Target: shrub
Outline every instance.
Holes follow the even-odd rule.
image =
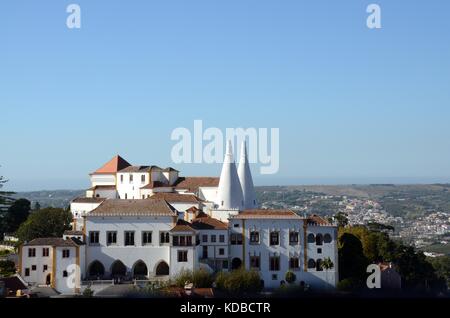
[[[83,297],[89,298],[93,297],[94,291],[91,289],[89,288],[91,287],[87,287],[83,292],[83,294],[82,292]]]
[[[237,295],[248,294],[252,294],[261,291],[262,287],[260,277],[258,272],[254,271],[247,271],[242,268],[228,273],[224,272],[219,273],[216,277],[216,287],[230,294]]]
[[[192,283],[193,281],[193,275],[192,271],[186,270],[181,270],[174,278],[174,285],[178,287],[184,288],[187,283]]]
[[[290,284],[294,283],[296,281],[296,277],[295,273],[291,272],[293,271],[290,271],[286,272],[285,278],[286,282],[288,282]]]
[[[195,288],[210,288],[212,285],[214,280],[211,274],[205,270],[203,269],[199,269],[201,270],[195,271],[192,275],[192,282]]]

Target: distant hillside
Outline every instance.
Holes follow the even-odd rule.
[[[66,208],[70,205],[70,201],[75,198],[79,196],[84,195],[85,191],[83,190],[42,190],[44,191],[21,192],[16,193],[13,197],[18,198],[25,198],[32,202],[32,207],[37,201],[41,206],[41,208],[50,207]]]

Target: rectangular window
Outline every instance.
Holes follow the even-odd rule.
[[[318,248],[317,251],[318,254],[322,254],[322,248]]]
[[[173,246],[192,246],[192,236],[175,235],[174,237],[173,235]]]
[[[169,232],[160,232],[160,244],[169,244],[170,242],[170,237]]]
[[[238,228],[239,226],[239,224],[237,223],[233,225],[234,228]]]
[[[289,261],[289,263],[290,269],[297,270],[299,269],[299,258],[297,257],[291,257]]]
[[[37,267],[36,265],[32,265],[31,269],[32,271],[36,271]]]
[[[229,265],[228,260],[224,260],[222,264],[222,268],[224,269],[228,269]]]
[[[259,232],[257,231],[251,231],[250,234],[250,244],[259,244]]]
[[[95,245],[99,244],[99,232],[97,231],[93,231],[89,232],[89,242],[91,245]]]
[[[203,256],[203,259],[207,259],[208,257],[208,246],[203,246],[203,252],[202,250],[203,254],[202,252]]]
[[[117,232],[115,231],[108,231],[107,234],[107,245],[116,245],[117,243]]]
[[[269,263],[270,271],[279,271],[280,269],[280,257],[278,256],[273,256],[269,258],[270,264]]]
[[[145,183],[145,178],[146,180],[145,176],[146,175],[141,175],[141,183]]]
[[[133,174],[130,174],[129,177],[129,182],[132,183],[133,183]]]
[[[49,248],[43,248],[42,251],[42,256],[45,257],[49,257]]]
[[[62,258],[69,258],[70,256],[70,250],[68,249],[64,249],[62,252]]]
[[[276,232],[271,232],[270,235],[270,245],[279,245],[279,232],[275,231]]]
[[[231,233],[230,238],[231,245],[242,245],[242,234],[232,234]]]
[[[289,239],[290,245],[297,245],[299,241],[299,233],[294,231],[293,231],[289,233]]]
[[[260,257],[258,256],[250,256],[250,267],[254,269],[260,269]]]
[[[188,260],[188,251],[178,251],[178,262],[187,262]]]
[[[125,237],[125,246],[133,246],[135,245],[134,236],[134,231],[125,231],[124,235]]]
[[[225,241],[225,235],[219,235],[219,241],[220,243],[224,243]]]
[[[43,272],[46,272],[48,270],[48,266],[47,265],[43,265]]]
[[[152,232],[150,231],[145,231],[143,232],[142,233],[142,245],[150,245],[152,242]]]
[[[30,269],[29,268],[25,268],[25,276],[30,276]]]
[[[207,241],[208,243],[208,236],[206,235],[202,235],[202,242],[206,243]]]
[[[34,248],[29,248],[28,251],[28,257],[35,257],[36,255],[36,249]]]
[[[220,248],[219,251],[219,255],[222,256],[225,254],[225,249],[224,248]]]
[[[214,243],[216,242],[216,235],[211,235],[211,242]]]
[[[124,175],[120,175],[120,180],[122,184],[124,180]]]

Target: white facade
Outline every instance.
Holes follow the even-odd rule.
[[[25,280],[31,284],[49,284],[62,293],[77,293],[82,280],[111,279],[169,279],[184,270],[196,270],[203,268],[211,272],[232,270],[239,267],[258,270],[266,288],[277,288],[284,282],[287,271],[295,272],[297,284],[304,283],[318,289],[335,287],[338,279],[337,229],[317,216],[303,218],[289,210],[266,210],[256,209],[257,204],[250,170],[244,146],[238,174],[229,144],[220,179],[202,177],[180,178],[177,170],[170,168],[164,169],[154,166],[132,166],[118,155],[91,175],[92,187],[85,198],[78,198],[72,201],[73,229],[64,234],[64,239],[44,240],[38,242],[54,242],[46,245],[26,244],[22,247],[20,270]],[[328,257],[335,266],[325,271],[321,265]],[[49,248],[49,256],[41,254],[42,248]],[[28,248],[36,248],[36,255],[28,254]],[[85,245],[77,239],[81,238]]]

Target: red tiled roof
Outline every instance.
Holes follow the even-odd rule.
[[[333,224],[331,224],[327,221],[321,217],[317,215],[313,214],[313,215],[307,217],[308,224],[313,225],[331,226]]]
[[[176,210],[165,200],[156,200],[142,199],[132,200],[112,199],[108,199],[95,209],[89,213],[87,217],[98,216],[177,216]]]
[[[93,174],[114,174],[120,170],[121,170],[131,165],[124,159],[121,156],[117,155],[105,164],[100,168],[96,170]]]
[[[272,209],[254,209],[252,210],[245,210],[234,216],[231,216],[231,218],[236,219],[301,219],[301,217],[291,210],[284,210],[278,209],[280,210]]]
[[[197,192],[199,187],[218,187],[220,178],[216,177],[182,177],[177,180],[175,187],[178,189],[186,189],[191,192]]]
[[[176,226],[169,231],[171,232],[195,232],[195,230],[191,224],[189,222],[179,219],[177,222]]]
[[[202,202],[202,200],[196,196],[191,194],[168,193],[164,192],[158,192],[151,196],[149,199],[165,200],[169,202],[173,202],[192,203],[197,203]]]
[[[225,230],[229,229],[227,224],[209,216],[206,214],[202,212],[192,221],[192,225],[195,229],[202,230]]]
[[[45,246],[66,247],[74,247],[78,245],[73,239],[69,239],[65,240],[62,238],[36,238],[29,242],[24,244],[24,246]]]

